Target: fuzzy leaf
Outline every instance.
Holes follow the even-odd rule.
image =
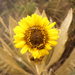
[[[49,62],[51,58],[54,51],[54,47],[52,47],[52,50],[49,50],[49,53],[46,57],[45,64],[46,66]],[[50,18],[50,24],[53,23],[51,16]]]
[[[13,60],[15,59],[5,51],[0,47],[0,57],[7,63],[14,68],[22,72],[23,73],[28,75],[28,73],[24,71],[21,67],[16,61],[17,60]]]
[[[39,10],[37,6],[36,9],[35,13],[39,15],[41,15],[40,11]]]
[[[13,28],[15,28],[19,24],[16,22],[16,20],[13,19],[11,16],[9,20],[9,29],[10,29],[10,35],[13,40],[13,36],[14,36],[14,31],[13,31]],[[18,55],[25,61],[25,63],[27,63],[29,66],[31,66],[32,68],[34,68],[34,71],[35,69],[34,66],[28,60],[26,53],[25,54],[22,54],[20,52],[21,49],[18,49],[14,47],[15,49],[14,49]],[[33,70],[33,69],[32,70]]]
[[[52,69],[50,69],[50,71],[49,75],[56,75]]]
[[[42,17],[47,17],[45,10],[43,10],[42,15]]]
[[[10,35],[11,38],[13,38],[14,34],[15,34],[13,30],[18,24],[16,21],[17,20],[14,20],[10,15],[9,23]],[[21,57],[23,58],[23,60],[27,61],[27,59],[26,56],[27,58],[26,54],[22,54],[20,53],[20,49],[15,48],[16,53]]]
[[[75,69],[69,74],[70,75],[74,75],[75,73]]]
[[[40,75],[44,67],[44,63],[45,64],[43,60],[42,62],[34,64],[36,65],[36,69],[39,75]]]
[[[19,75],[19,74],[23,75],[24,74],[20,71],[12,67],[7,63],[0,57],[0,71],[2,71],[2,73],[0,72],[1,75],[6,75],[3,73],[14,74],[18,74]]]
[[[13,38],[14,33],[13,29],[19,24],[10,16],[9,21],[9,27],[10,33],[10,37]]]
[[[10,55],[12,55],[5,45],[3,44],[2,44],[4,52],[5,51]]]
[[[67,33],[68,30],[72,20],[72,17],[73,13],[71,8],[68,13],[66,18],[65,19],[62,23],[60,28],[61,32],[59,35],[59,39],[57,40],[58,44],[54,47],[54,51],[50,61],[46,68],[48,69],[48,68],[61,58],[62,55],[65,49],[65,44],[68,38]]]
[[[66,75],[70,74],[71,75],[70,73],[72,72],[75,67],[75,47],[69,57],[64,63],[56,72],[57,75]],[[75,74],[74,73],[74,75],[75,75]]]

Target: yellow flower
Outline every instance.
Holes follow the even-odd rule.
[[[32,14],[32,16],[27,16],[27,17],[20,20],[21,21],[17,23],[19,23],[19,26],[16,26],[14,29],[14,31],[16,35],[14,35],[15,41],[13,42],[17,44],[15,44],[16,48],[22,48],[21,51],[21,52],[23,55],[26,51],[27,53],[27,50],[33,54],[31,55],[35,58],[33,59],[39,58],[46,55],[47,54],[48,55],[49,54],[48,50],[51,50],[51,46],[55,46],[57,44],[56,40],[59,38],[58,33],[58,29],[56,28],[51,28],[57,23],[55,22],[54,22],[50,24],[49,23],[48,19],[46,17],[42,18],[42,17],[36,14]]]

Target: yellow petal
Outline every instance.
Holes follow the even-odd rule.
[[[16,35],[13,36],[15,40],[14,43],[17,43],[24,40],[24,37],[25,35],[21,34],[20,33]],[[19,35],[20,34],[20,35]]]
[[[21,33],[17,34],[13,37],[16,38],[21,38],[25,37],[25,34]]]
[[[31,27],[34,25],[33,20],[30,16],[27,15],[27,18],[25,18],[26,23]]]
[[[37,15],[35,19],[35,23],[37,24],[34,25],[39,25],[40,26],[42,22],[40,21],[42,21],[42,17]]]
[[[24,38],[20,38],[16,37],[16,34],[14,37],[15,40],[14,43],[17,43],[24,40]]]
[[[53,28],[47,31],[52,32],[58,31],[57,28]]]
[[[14,43],[18,43],[19,41],[23,41],[19,39],[17,40],[15,40]]]
[[[60,37],[57,35],[55,36],[49,37],[50,42],[51,41],[56,40]]]
[[[41,27],[45,26],[44,27],[49,25],[49,22],[47,17],[44,17],[42,20],[42,21]]]
[[[52,28],[56,23],[57,22],[54,22],[50,24],[51,25],[46,26],[47,31],[48,30]]]
[[[54,46],[58,43],[56,41],[47,41],[53,46]]]
[[[20,48],[24,46],[25,45],[25,41],[21,41],[16,44],[15,45],[16,48]]]
[[[60,32],[58,30],[54,30],[54,28],[52,31],[52,29],[48,31],[48,36],[55,36]]]
[[[24,33],[26,31],[19,26],[17,26],[13,29],[16,34],[19,33]]]
[[[40,57],[45,55],[46,53],[48,56],[49,52],[46,50],[40,50],[39,53],[40,53]]]
[[[36,51],[33,51],[32,55],[34,58],[34,59],[38,58],[39,55],[38,50],[34,50]]]
[[[24,29],[27,30],[29,27],[29,25],[24,21],[22,21],[20,22],[17,23]]]
[[[49,43],[48,42],[45,46],[45,47],[47,50],[51,50],[52,48],[52,46],[51,48]]]
[[[37,14],[33,13],[35,14],[32,14],[33,24],[34,25],[36,25],[36,20]]]
[[[26,52],[28,49],[27,45],[26,45],[21,49],[20,53],[22,54],[26,53]]]

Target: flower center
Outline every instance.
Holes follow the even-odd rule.
[[[25,39],[27,44],[32,48],[43,49],[45,46],[46,39],[46,35],[45,35],[44,31],[39,28],[32,28],[28,30],[26,34],[27,34]]]
[[[43,41],[44,35],[42,34],[40,30],[36,29],[32,30],[31,31],[30,42],[32,43],[33,47],[39,46],[39,45],[43,43]]]

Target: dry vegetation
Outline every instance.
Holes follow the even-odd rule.
[[[15,20],[19,21],[20,18],[21,20],[21,18],[26,16],[27,14],[30,15],[33,13],[34,13],[36,7],[38,7],[41,13],[43,9],[44,10],[45,10],[48,17],[48,18],[52,17],[52,20],[57,22],[57,25],[56,25],[59,29],[60,27],[60,25],[64,19],[67,14],[68,10],[71,8],[73,8],[74,13],[73,14],[73,20],[71,24],[69,29],[68,34],[69,37],[65,47],[66,47],[65,51],[59,61],[58,61],[52,66],[51,67],[55,72],[64,62],[69,56],[73,49],[75,45],[75,0],[0,0],[0,15],[3,19],[8,28],[8,21],[9,23],[8,19],[9,21],[9,16],[12,16]],[[0,22],[0,29],[2,32],[6,32],[6,30],[3,30],[4,28]],[[6,37],[5,39],[4,35],[0,35],[5,41],[6,41]],[[12,44],[8,41],[6,42],[10,45]],[[60,65],[57,65],[58,64]]]

